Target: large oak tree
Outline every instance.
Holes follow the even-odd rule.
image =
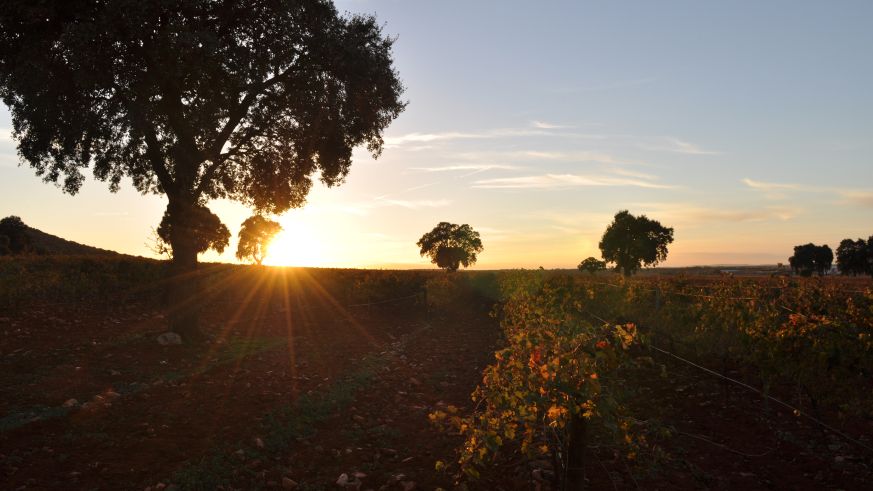
[[[608,263],[614,263],[616,269],[622,272],[626,276],[630,276],[643,266],[654,266],[666,259],[668,252],[668,245],[673,242],[673,227],[663,227],[659,221],[650,219],[644,215],[636,216],[630,214],[626,209],[615,214],[613,222],[606,229],[599,244],[603,259]]]
[[[811,276],[814,272],[821,276],[827,273],[831,267],[833,262],[834,256],[832,251],[828,245],[824,245],[818,246],[811,243],[803,245],[794,246],[794,254],[789,259],[789,263],[794,272],[803,276]]]
[[[479,233],[467,224],[460,225],[447,222],[440,222],[434,229],[422,236],[416,244],[420,249],[420,255],[429,257],[431,262],[449,272],[457,271],[462,264],[465,268],[477,263],[477,254],[481,253],[484,249]]]
[[[0,94],[12,112],[13,132],[19,154],[45,181],[58,184],[64,191],[74,195],[83,184],[87,167],[114,192],[127,177],[142,194],[164,194],[168,200],[166,215],[176,277],[190,277],[197,265],[198,243],[197,231],[202,208],[209,200],[224,198],[247,204],[257,212],[278,213],[303,204],[315,176],[328,186],[341,184],[350,169],[353,148],[363,145],[376,157],[383,147],[382,131],[404,109],[403,88],[392,62],[392,43],[372,16],[340,16],[329,0],[7,0],[0,10]],[[197,334],[196,287],[189,281],[171,282],[177,304],[171,311],[171,327],[185,336]]]

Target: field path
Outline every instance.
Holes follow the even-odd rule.
[[[426,427],[424,407],[432,397],[431,388],[465,401],[477,374],[468,372],[463,384],[454,380],[462,363],[449,352],[457,348],[457,356],[487,357],[487,346],[469,337],[470,346],[425,346],[440,329],[429,327],[422,306],[410,302],[368,312],[342,310],[325,301],[281,308],[254,306],[242,311],[221,305],[206,314],[205,324],[214,341],[203,347],[159,346],[154,338],[164,330],[161,315],[130,307],[99,310],[72,309],[54,311],[50,319],[33,309],[4,319],[8,324],[1,351],[3,404],[0,410],[0,487],[4,489],[140,489],[175,480],[177,475],[205,461],[266,438],[267,418],[297,404],[302,395],[312,399],[344,389],[343,377],[355,374],[365,362],[378,373],[373,387],[351,387],[363,397],[354,407],[373,422],[387,417],[377,412],[387,410],[417,411]],[[382,423],[336,423],[346,416],[320,413],[307,421],[350,434],[318,432],[325,441],[311,446],[332,449],[366,444],[355,429],[365,432]],[[293,467],[295,478],[321,479],[321,462],[315,459],[309,467]],[[243,473],[227,468],[211,472],[215,478],[247,479],[265,472]],[[385,436],[405,431],[403,417],[385,427]],[[288,451],[307,453],[306,439]],[[452,334],[459,345],[466,342],[460,327]],[[419,391],[407,386],[414,375],[421,379]],[[388,400],[382,398],[382,390],[397,384]],[[431,373],[444,373],[446,380],[435,380]],[[381,359],[391,364],[391,368],[377,366]],[[433,368],[443,360],[446,372]],[[410,338],[399,350],[398,339]],[[352,437],[345,445],[334,439]],[[395,400],[404,391],[408,398]]]
[[[436,459],[452,460],[460,439],[429,425],[428,413],[450,404],[470,411],[470,394],[481,379],[481,370],[490,362],[497,337],[496,323],[483,312],[422,321],[415,330],[395,338],[370,361],[372,371],[365,381],[355,388],[354,395],[327,417],[318,422],[309,434],[298,438],[268,461],[256,462],[257,472],[238,474],[234,485],[244,489],[279,486],[283,478],[297,481],[302,489],[335,489],[337,480],[344,474],[352,481],[359,480],[363,489],[402,489],[406,488],[433,489],[438,486],[451,487],[451,477],[433,470]]]

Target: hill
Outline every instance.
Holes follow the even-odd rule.
[[[28,226],[26,232],[34,249],[38,254],[59,255],[87,255],[116,256],[120,254],[117,252],[86,245],[72,241],[47,233],[35,228]]]
[[[0,248],[0,255],[7,254],[35,253],[39,255],[92,256],[119,256],[120,254],[116,252],[82,244],[53,235],[27,225],[18,216],[10,216],[0,220],[0,236],[2,236],[4,246]]]

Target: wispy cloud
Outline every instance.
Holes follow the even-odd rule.
[[[657,176],[650,174],[616,167],[616,168],[611,169],[612,172],[618,175],[648,180],[656,180],[659,178]]]
[[[500,161],[523,162],[540,161],[544,160],[564,162],[593,162],[605,164],[640,164],[642,163],[628,161],[607,153],[590,151],[553,151],[531,150],[514,150],[512,151],[489,151],[463,152],[454,154],[455,158],[466,161],[491,163]]]
[[[758,181],[747,178],[743,178],[742,182],[749,187],[756,189],[767,191],[780,190],[802,190],[806,187],[797,184],[785,183],[778,183]]]
[[[573,128],[573,126],[555,124],[539,120],[535,120],[530,123],[533,127],[541,129],[566,129]]]
[[[483,138],[483,134],[479,133],[448,132],[436,133],[422,133],[416,132],[398,136],[384,138],[385,145],[391,147],[402,145],[408,143],[426,143],[444,140],[468,139]]]
[[[864,207],[873,208],[873,192],[867,191],[842,191],[840,193],[847,203],[858,205]]]
[[[783,221],[792,219],[799,213],[800,209],[793,209],[785,207],[768,207],[768,208],[753,210],[732,210],[705,208],[686,208],[683,213],[686,219],[697,222],[742,222],[753,221],[778,220]]]
[[[406,193],[430,187],[436,185],[440,183],[439,181],[435,182],[426,183],[414,186],[404,189],[402,193]]]
[[[639,179],[598,175],[560,174],[545,174],[540,175],[505,178],[500,178],[480,180],[473,183],[472,187],[480,189],[537,189],[579,187],[597,187],[612,186],[635,187],[658,189],[667,189],[675,187]]]
[[[508,170],[516,170],[522,168],[514,165],[496,164],[455,164],[457,165],[452,165],[428,167],[413,167],[409,170],[413,170],[432,173],[437,172],[466,171]]]
[[[835,195],[840,198],[832,204],[841,205],[848,205],[859,206],[867,208],[873,208],[873,191],[867,190],[856,189],[827,186],[816,186],[794,183],[780,183],[759,181],[745,178],[740,181],[751,188],[762,192],[767,199],[782,200],[789,198],[787,193],[792,192],[827,194]]]
[[[393,148],[415,144],[414,149],[431,148],[426,144],[460,140],[472,140],[529,137],[545,137],[596,140],[607,139],[609,135],[560,131],[555,130],[571,128],[567,126],[561,126],[543,122],[534,122],[533,127],[521,128],[500,128],[476,132],[451,131],[426,133],[416,132],[401,135],[384,137],[385,148]]]
[[[803,211],[799,207],[769,206],[758,208],[714,208],[697,205],[693,203],[638,203],[633,205],[633,208],[645,213],[657,216],[665,222],[681,226],[687,226],[698,224],[754,222],[775,220],[782,221],[791,220]]]
[[[395,206],[413,210],[425,208],[437,208],[449,206],[452,202],[449,200],[442,199],[438,200],[406,200],[383,198],[377,198],[376,202],[384,206]]]
[[[447,132],[425,133],[416,132],[398,136],[385,137],[384,141],[387,148],[397,147],[412,143],[416,144],[429,143],[434,143],[443,141],[466,140],[494,138],[501,137],[526,136],[530,136],[546,134],[545,130],[521,129],[499,129],[482,132],[461,132],[451,131]]]
[[[641,148],[649,150],[670,152],[691,155],[718,155],[721,153],[705,149],[696,144],[673,137],[665,137],[653,142],[647,142],[640,145]]]

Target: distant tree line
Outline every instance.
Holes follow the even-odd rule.
[[[860,238],[856,240],[848,239],[842,240],[836,252],[837,269],[841,274],[854,276],[868,274],[873,276],[873,235],[866,240]],[[824,275],[831,269],[834,259],[834,253],[828,245],[817,245],[809,243],[794,247],[794,255],[789,258],[789,264],[794,272],[802,276],[810,276],[814,273],[820,275]]]

